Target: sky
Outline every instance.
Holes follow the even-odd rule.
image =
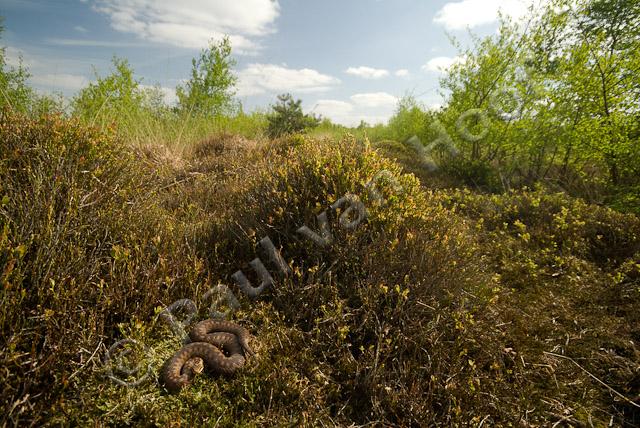
[[[525,17],[529,0],[160,0],[0,0],[0,15],[4,18],[1,40],[9,64],[16,65],[21,61],[31,73],[30,84],[42,93],[59,93],[68,99],[96,78],[110,73],[112,56],[128,59],[142,85],[161,85],[167,103],[175,103],[175,88],[188,78],[192,60],[212,40],[228,35],[232,43],[238,79],[237,94],[246,111],[268,108],[280,93],[290,93],[303,100],[304,109],[348,126],[356,125],[362,120],[372,124],[384,122],[392,115],[401,96],[412,95],[427,107],[437,107],[443,103],[439,80],[448,67],[460,57],[451,41],[452,37],[465,47],[471,43],[471,34],[482,37],[496,33],[499,11],[515,19]]]

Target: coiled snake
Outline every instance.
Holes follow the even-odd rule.
[[[245,362],[244,354],[255,355],[248,344],[249,333],[246,329],[234,323],[226,321],[209,319],[198,323],[193,327],[189,334],[192,343],[187,344],[170,358],[165,364],[162,370],[161,379],[169,391],[174,392],[178,391],[191,383],[196,373],[200,373],[205,367],[214,372],[226,375],[230,375],[243,366]]]

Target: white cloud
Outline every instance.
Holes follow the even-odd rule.
[[[204,48],[210,39],[219,39],[225,34],[229,35],[234,48],[238,53],[250,53],[256,49],[257,45],[253,38],[260,37],[275,31],[273,25],[280,12],[278,0],[219,0],[215,1],[183,0],[176,2],[172,0],[99,0],[94,9],[109,16],[113,28],[119,31],[134,34],[146,40],[190,48]]]
[[[363,66],[358,67],[349,67],[346,71],[346,73],[367,79],[379,79],[385,77],[389,75],[389,71],[384,69],[377,69],[369,67]]]
[[[60,73],[58,74],[38,74],[31,76],[30,81],[35,85],[40,86],[52,90],[71,90],[76,91],[88,85],[90,81],[85,76],[65,73]]]
[[[81,33],[87,33],[88,31],[85,27],[78,25],[74,27],[74,30]]]
[[[163,92],[165,102],[169,105],[176,105],[178,101],[175,88],[163,87],[159,88]]]
[[[318,101],[310,108],[304,110],[308,113],[318,114],[329,119],[334,123],[350,127],[357,126],[362,120],[371,124],[382,123],[388,120],[388,116],[372,114],[365,112],[356,110],[353,104],[339,100],[326,99]]]
[[[449,30],[460,30],[468,27],[472,28],[482,25],[494,23],[498,20],[498,11],[515,19],[523,17],[527,12],[527,8],[531,4],[531,0],[461,0],[463,1],[450,2],[446,3],[436,14],[433,21],[444,26]]]
[[[13,67],[17,67],[22,64],[26,68],[30,69],[38,65],[38,61],[32,56],[19,49],[9,46],[5,47],[5,59],[7,64]]]
[[[165,103],[171,106],[176,105],[178,101],[175,88],[164,87],[160,86],[149,85],[139,84],[140,88],[144,90],[154,91],[159,89],[159,90],[163,97]]]
[[[117,47],[140,47],[145,45],[143,43],[129,42],[116,42],[100,40],[74,39],[62,38],[47,38],[45,40],[47,44],[58,46],[73,46],[96,47],[106,47],[110,48]]]
[[[305,111],[321,115],[328,118],[333,122],[347,126],[357,126],[362,120],[370,124],[383,123],[387,121],[393,113],[397,102],[397,98],[384,92],[372,93],[355,94],[350,97],[350,102],[340,100],[324,99],[318,101],[310,108]]]
[[[378,92],[376,93],[368,93],[356,94],[350,97],[351,101],[358,106],[375,108],[378,107],[395,107],[398,101],[396,97],[390,94],[383,92]]]
[[[50,48],[20,48],[8,46],[5,50],[7,64],[13,67],[17,67],[22,57],[22,65],[27,68],[31,76],[28,82],[43,93],[62,92],[64,96],[71,96],[75,91],[88,85],[90,81],[88,77],[91,72],[91,60],[85,58],[79,59],[61,58],[57,53],[52,53]]]
[[[248,67],[238,73],[238,95],[245,96],[256,95],[264,93],[301,92],[321,92],[329,89],[341,81],[331,76],[323,74],[313,69],[292,69],[272,64],[250,64]]]
[[[344,101],[336,100],[319,100],[314,106],[311,110],[313,113],[322,115],[322,116],[331,118],[334,117],[347,117],[353,112],[354,108],[352,104]]]
[[[407,69],[399,69],[393,74],[398,77],[408,77],[410,73],[409,72]]]
[[[463,61],[464,59],[461,57],[443,57],[435,57],[431,59],[425,64],[421,67],[423,71],[434,72],[446,72],[450,67]]]

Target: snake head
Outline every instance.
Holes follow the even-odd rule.
[[[202,358],[198,357],[194,357],[186,361],[182,369],[182,374],[185,374],[191,379],[204,371],[204,362]]]

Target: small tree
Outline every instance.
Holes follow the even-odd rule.
[[[371,127],[371,125],[364,120],[361,120],[358,126],[357,127],[358,130],[364,130]]]
[[[309,128],[313,128],[319,125],[320,119],[312,115],[304,115],[301,105],[302,100],[294,100],[291,94],[283,94],[278,96],[279,103],[272,106],[273,113],[268,116],[268,127],[267,132],[270,137],[275,138],[284,135],[301,132]]]
[[[191,77],[184,87],[180,86],[176,88],[179,109],[197,114],[216,116],[233,110],[234,106],[233,100],[237,78],[232,72],[232,68],[237,64],[231,56],[232,49],[229,37],[225,37],[217,44],[211,41],[208,48],[203,50],[198,59],[192,59],[192,66]]]
[[[15,110],[25,112],[29,110],[34,94],[30,87],[26,84],[30,75],[22,63],[22,57],[17,68],[9,66],[6,62],[6,53],[4,47],[0,47],[0,108],[6,105]],[[2,20],[0,17],[0,36],[3,31]]]
[[[151,86],[141,87],[142,105],[145,110],[153,114],[158,115],[170,111],[170,110],[165,101],[165,95],[160,85],[156,83],[155,85]]]
[[[429,115],[414,97],[408,94],[399,100],[395,113],[389,120],[388,127],[390,134],[390,138],[399,141],[405,141],[414,136],[416,136],[426,144],[426,131],[429,124]]]
[[[139,82],[135,80],[133,76],[134,72],[126,59],[120,59],[115,56],[112,60],[115,69],[113,73],[106,77],[101,77],[96,74],[96,81],[80,91],[72,103],[74,113],[86,119],[93,119],[101,114],[111,117],[125,112],[131,112],[138,109],[142,106],[144,96],[139,87]]]

